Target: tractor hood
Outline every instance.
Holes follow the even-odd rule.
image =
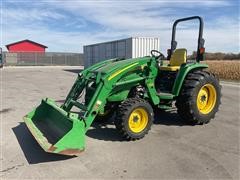
[[[97,67],[99,68],[94,69],[95,72],[100,72],[104,74],[107,74],[115,72],[115,71],[125,69],[123,68],[128,67],[134,64],[135,65],[139,64],[140,65],[144,64],[150,61],[151,58],[149,57],[145,57],[141,58],[136,58],[132,59],[120,60],[116,59],[111,61],[104,61],[107,63],[105,63],[101,66]]]

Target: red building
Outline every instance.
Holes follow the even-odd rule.
[[[27,40],[24,40],[13,43],[6,45],[6,49],[7,48],[9,52],[45,52],[45,50],[47,47],[47,46],[40,44],[30,40],[26,39]]]

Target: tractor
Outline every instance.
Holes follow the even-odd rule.
[[[48,98],[42,100],[40,105],[24,116],[24,120],[28,128],[39,144],[46,152],[68,155],[77,155],[85,149],[85,134],[94,121],[98,121],[105,120],[111,116],[117,129],[124,139],[129,140],[137,140],[143,138],[149,131],[154,120],[154,109],[172,109],[174,102],[179,116],[182,120],[195,125],[207,124],[215,115],[219,108],[221,95],[221,88],[218,78],[213,74],[207,71],[208,65],[200,62],[204,60],[204,55],[203,22],[202,18],[198,16],[194,16],[176,20],[173,25],[172,32],[171,49],[168,50],[167,64],[162,53],[156,50],[151,50],[151,56],[124,60],[116,58],[103,61],[85,69],[79,73],[63,104],[58,106],[52,99]],[[177,23],[190,20],[199,20],[199,29],[197,53],[194,60],[187,60],[187,50],[183,48],[177,48],[177,42],[175,39]]]

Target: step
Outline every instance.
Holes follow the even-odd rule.
[[[158,95],[160,98],[161,99],[172,100],[174,97],[174,95],[170,93],[160,92],[162,93],[158,93]]]

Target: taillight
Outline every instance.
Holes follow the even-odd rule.
[[[199,53],[202,54],[206,53],[205,52],[205,47],[204,49],[203,47],[199,49]]]

